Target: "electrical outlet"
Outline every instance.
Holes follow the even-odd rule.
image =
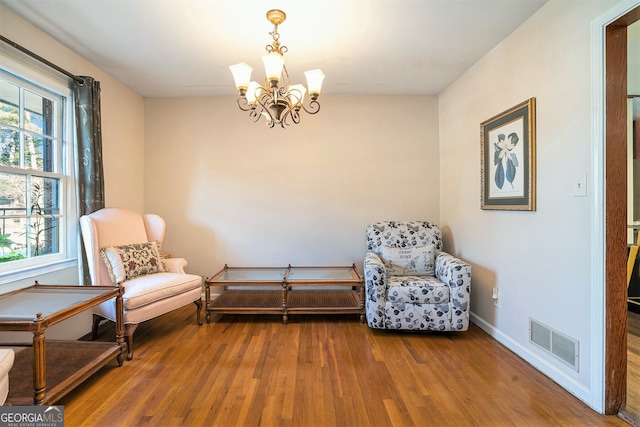
[[[499,307],[499,291],[497,287],[493,287],[492,290],[492,294],[491,296],[493,300],[494,304],[495,307]]]

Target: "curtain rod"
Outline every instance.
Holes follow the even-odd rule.
[[[65,75],[81,84],[84,84],[84,79],[69,72],[38,55],[33,52],[14,42],[1,35],[0,36],[0,40],[14,48],[22,52],[53,69]]]

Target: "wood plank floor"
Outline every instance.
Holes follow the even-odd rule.
[[[119,367],[114,363],[106,367],[58,403],[65,406],[66,426],[435,426],[624,426],[628,424],[617,416],[601,416],[473,325],[467,333],[400,333],[372,330],[352,316],[291,316],[287,325],[282,324],[280,316],[236,315],[214,316],[211,324],[199,326],[195,323],[195,307],[189,306],[142,324],[135,333],[134,359]],[[110,325],[101,332],[101,337],[108,338],[113,332]]]
[[[623,416],[631,421],[635,426],[640,426],[640,314],[629,311],[628,314],[627,354],[627,399],[626,406],[622,412]]]

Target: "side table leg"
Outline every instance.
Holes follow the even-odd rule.
[[[37,313],[36,322],[35,320],[36,327],[33,338],[33,376],[34,398],[34,405],[40,405],[44,404],[46,396],[46,361],[45,336],[42,327],[43,318],[41,313]]]
[[[286,324],[288,323],[288,302],[287,300],[288,296],[288,292],[290,289],[286,281],[287,280],[285,280],[282,285],[283,292],[282,295],[282,305],[283,323]]]
[[[123,296],[124,288],[120,287],[120,291],[116,298],[116,342],[120,347],[120,353],[117,357],[118,366],[122,366],[124,361],[125,346],[124,331],[124,325],[123,302]]]
[[[211,296],[210,283],[205,280],[205,314],[206,312],[205,319],[207,324],[210,324],[211,320],[210,301]]]

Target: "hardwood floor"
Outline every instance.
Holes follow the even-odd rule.
[[[189,306],[143,324],[136,330],[134,359],[118,369],[115,363],[106,367],[58,403],[65,406],[66,426],[391,426],[628,426],[619,416],[601,416],[473,325],[467,333],[404,333],[372,330],[352,316],[291,316],[287,325],[282,324],[280,316],[258,315],[214,316],[211,324],[196,325],[193,307]],[[114,333],[109,325],[99,336],[105,339]]]
[[[631,421],[635,426],[640,426],[640,314],[629,311],[628,313],[627,358],[627,399],[625,408],[622,412],[623,416]]]

